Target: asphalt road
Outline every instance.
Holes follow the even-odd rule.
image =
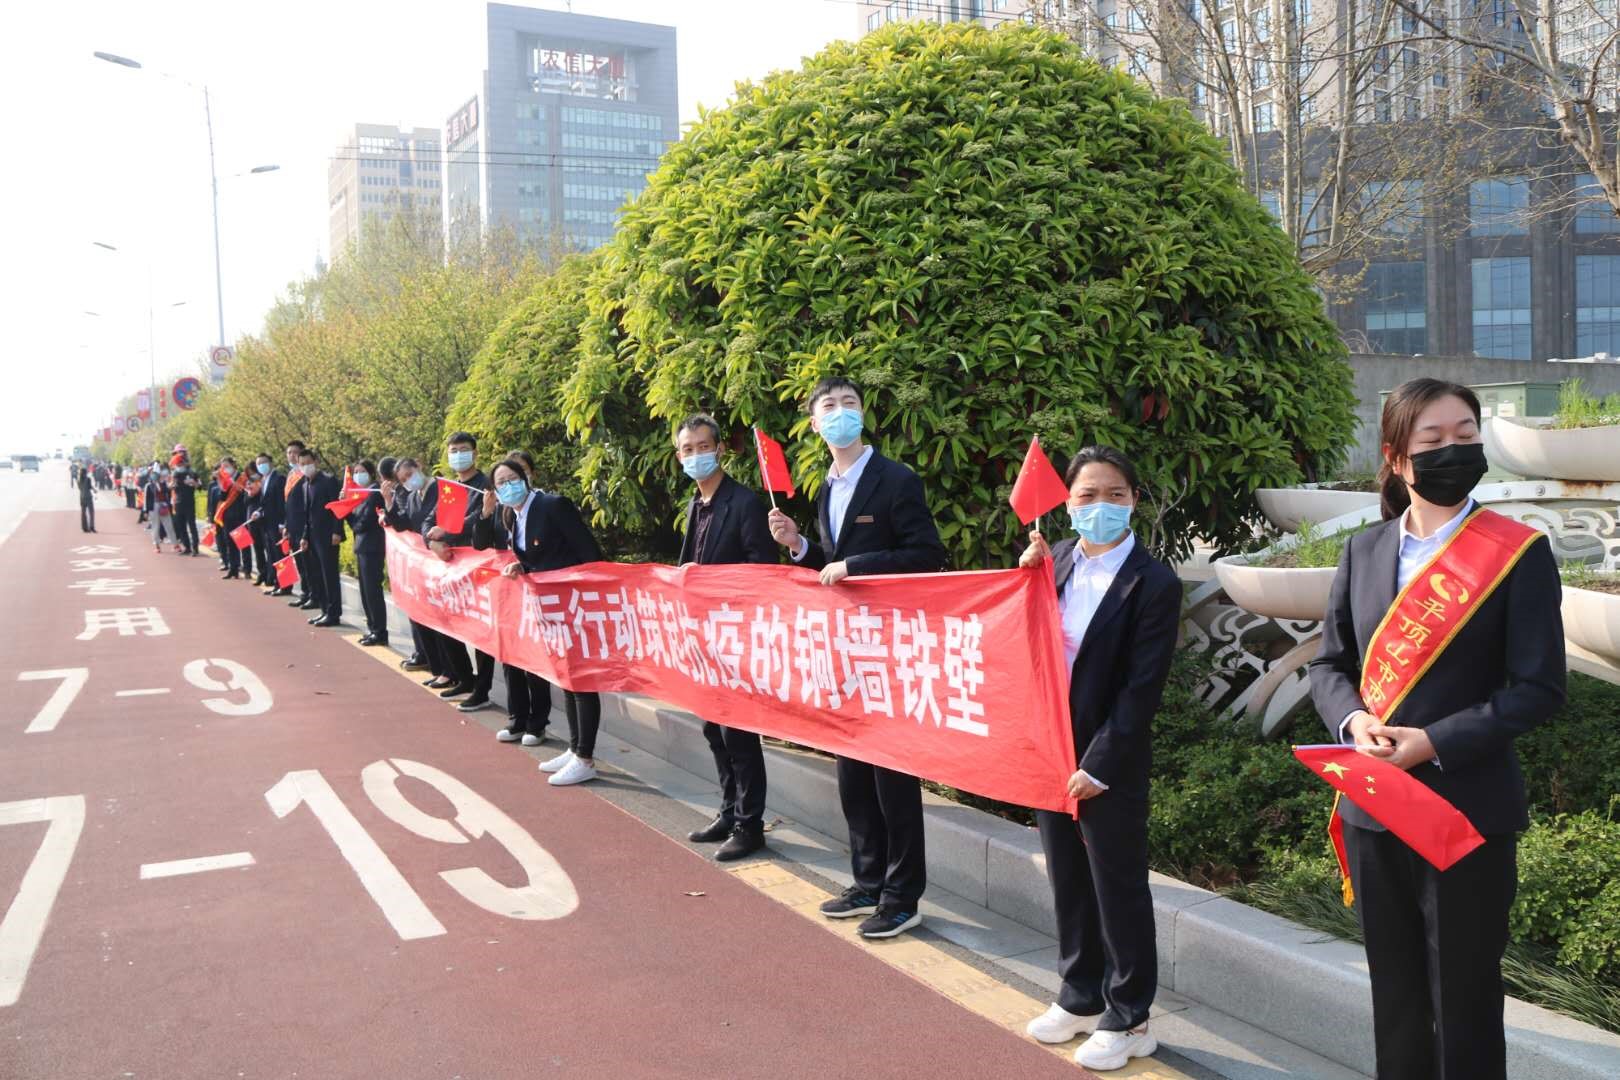
[[[83,535],[64,471],[54,461],[38,476],[0,475],[1,569],[7,644],[0,667],[0,1080],[252,1078],[760,1077],[1067,1077],[1088,1074],[953,1001],[678,845],[590,789],[547,787],[529,755],[502,746],[383,663],[252,587],[218,580],[213,559],[156,555],[121,500],[102,495],[96,536]]]

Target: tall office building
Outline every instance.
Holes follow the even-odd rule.
[[[1350,226],[1367,236],[1352,259],[1329,268],[1357,286],[1329,294],[1329,312],[1354,348],[1390,353],[1465,354],[1528,360],[1620,355],[1620,222],[1583,166],[1538,120],[1534,102],[1479,75],[1506,66],[1503,57],[1430,40],[1411,13],[1396,11],[1381,29],[1357,24],[1359,51],[1349,51],[1344,5],[1310,0],[883,0],[857,5],[861,34],[897,21],[976,22],[991,28],[1016,20],[1060,27],[1103,64],[1124,69],[1163,95],[1181,97],[1217,135],[1238,140],[1256,162],[1260,201],[1280,217],[1279,144],[1292,96],[1308,147],[1300,167],[1299,235],[1307,258],[1329,238],[1330,206],[1323,189],[1330,125],[1349,115],[1366,143],[1411,148],[1373,165],[1385,175],[1351,176],[1350,196],[1378,206]],[[1436,0],[1436,11],[1481,39],[1523,40],[1524,27],[1509,0]],[[1614,25],[1615,0],[1560,7],[1566,59],[1590,66]],[[1425,143],[1457,133],[1466,153],[1436,174],[1423,172]],[[1603,103],[1613,109],[1620,61],[1613,53],[1596,85],[1610,89]],[[1486,142],[1462,114],[1490,109]]]
[[[451,246],[496,227],[512,227],[525,242],[541,244],[555,241],[572,250],[590,250],[610,239],[620,208],[643,189],[665,147],[679,137],[676,68],[676,31],[672,27],[490,3],[486,19],[486,67],[479,90],[446,121],[444,227]]]
[[[431,219],[441,216],[440,142],[436,128],[397,129],[390,125],[356,124],[335,151],[329,163],[329,208],[330,256],[334,261],[359,242],[364,234],[403,212],[416,213]]]

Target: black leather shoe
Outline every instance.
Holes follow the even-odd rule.
[[[305,607],[305,602],[301,599],[296,598],[289,601],[288,606],[292,608],[301,608]]]
[[[460,696],[472,694],[475,689],[475,685],[455,683],[439,691],[439,696],[444,699],[448,699]]]
[[[388,646],[388,638],[386,634],[379,634],[377,635],[372,635],[371,644],[379,646]]]
[[[307,610],[317,610],[321,607],[320,603],[312,598],[301,600],[298,606]]]
[[[369,646],[375,644],[375,639],[369,632],[360,638],[358,644],[362,646]]]
[[[306,622],[312,626],[324,619],[326,617],[324,613],[318,613],[315,615],[311,616],[306,619]]]
[[[413,654],[400,662],[399,666],[406,671],[414,671],[425,670],[429,667],[424,659],[417,655]]]
[[[337,616],[328,614],[314,621],[312,625],[319,628],[324,627],[328,628],[340,626],[342,622],[341,618]]]
[[[716,843],[726,839],[731,835],[735,825],[732,819],[722,815],[717,817],[708,825],[700,829],[690,832],[688,837],[690,841],[698,843]]]
[[[739,824],[732,830],[729,837],[715,853],[715,861],[724,862],[740,859],[765,848],[764,832],[762,827]]]

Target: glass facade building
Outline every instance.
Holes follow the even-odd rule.
[[[610,238],[620,210],[644,188],[665,147],[679,137],[675,30],[671,27],[490,3],[487,9],[487,66],[480,94],[448,120],[446,134],[445,228],[452,244],[473,228],[511,227],[526,242],[589,251]]]

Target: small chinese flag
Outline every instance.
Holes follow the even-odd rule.
[[[210,524],[200,538],[200,546],[215,548],[216,532],[216,527]]]
[[[229,534],[230,538],[238,549],[245,549],[253,545],[253,538],[250,528],[246,523],[232,530]]]
[[[791,498],[795,493],[795,488],[783,448],[773,439],[756,427],[753,430],[762,479],[769,491],[786,493]]]
[[[1293,747],[1294,757],[1442,872],[1485,842],[1483,837],[1466,817],[1447,800],[1407,772],[1380,759],[1367,756],[1346,745],[1330,744]],[[1344,874],[1349,874],[1341,839],[1335,835],[1334,844]]]
[[[290,540],[284,536],[280,541],[279,545],[283,555],[291,555],[291,549]]]
[[[1009,501],[1023,524],[1027,525],[1049,511],[1065,503],[1069,494],[1068,489],[1042,449],[1037,436],[1032,439],[1012,490]]]
[[[326,508],[337,517],[346,517],[367,498],[374,489],[359,487],[354,484],[350,468],[345,468],[343,486],[339,499],[326,503]]]
[[[437,478],[437,498],[435,523],[449,533],[458,533],[463,531],[468,500],[472,489],[458,482],[444,478]]]
[[[281,588],[289,588],[299,580],[296,564],[296,560],[293,556],[289,555],[273,564],[276,574],[277,585]]]

